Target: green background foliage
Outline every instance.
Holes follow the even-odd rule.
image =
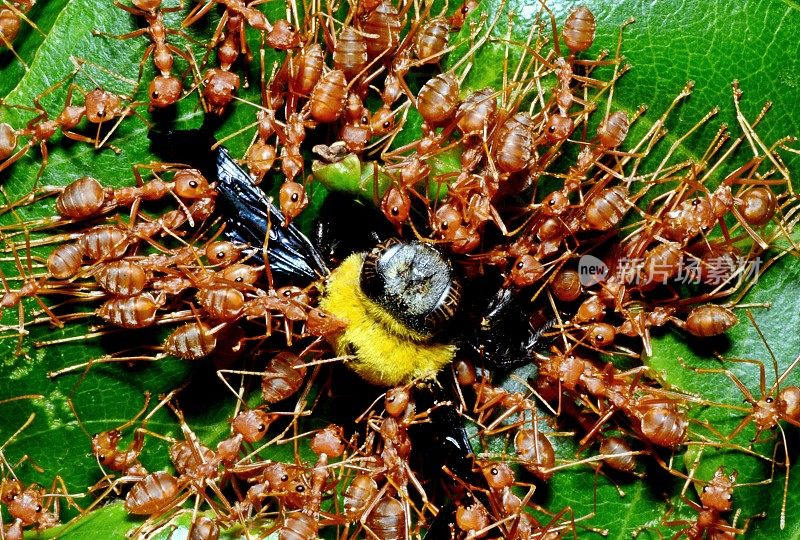
[[[692,96],[669,118],[667,144],[716,105],[722,112],[680,150],[686,156],[697,157],[723,121],[738,135],[730,84],[737,78],[744,92],[743,111],[752,120],[768,99],[774,105],[757,132],[769,143],[786,135],[800,135],[800,11],[794,2],[741,1],[655,2],[626,1],[588,2],[598,21],[598,36],[589,56],[604,48],[614,51],[620,26],[631,16],[637,21],[624,30],[623,55],[634,68],[617,83],[612,108],[634,112],[642,103],[651,107],[631,136],[653,123],[689,79],[697,82]],[[92,434],[124,423],[140,409],[146,389],[157,395],[187,382],[205,398],[181,403],[194,430],[207,445],[226,436],[234,399],[215,383],[211,362],[186,363],[172,359],[130,367],[112,364],[93,367],[86,377],[71,375],[50,381],[47,372],[100,356],[132,336],[122,333],[39,348],[36,342],[86,334],[86,324],[50,329],[46,322],[29,327],[18,355],[16,338],[0,340],[0,399],[26,394],[42,394],[45,398],[0,404],[0,441],[6,440],[33,411],[36,420],[3,450],[11,464],[28,457],[15,471],[25,481],[49,484],[55,474],[61,476],[72,493],[82,492],[101,475],[66,399],[71,398],[87,430]],[[85,90],[99,84],[118,93],[133,94],[146,38],[121,41],[90,35],[93,28],[120,35],[143,23],[107,2],[92,0],[41,0],[27,15],[38,24],[42,34],[25,25],[14,47],[31,67],[27,72],[8,52],[0,54],[0,120],[19,127],[34,114],[14,105],[31,105],[33,97],[65,78],[74,68],[71,55],[91,62],[73,80]],[[596,516],[584,524],[608,529],[610,538],[627,538],[638,528],[655,538],[663,514],[673,508],[673,519],[692,518],[692,511],[678,497],[683,482],[667,476],[654,465],[642,466],[645,478],[615,479],[627,495],[622,498],[608,480],[585,466],[560,471],[548,485],[537,486],[536,503],[555,511],[569,504],[577,517],[592,513],[596,490]],[[196,127],[203,119],[194,93],[180,102],[174,114],[150,115],[143,106],[110,138],[121,154],[56,137],[48,145],[50,159],[40,181],[46,185],[62,185],[87,174],[112,187],[132,184],[131,165],[155,160],[146,137],[149,123],[173,121],[181,127]],[[654,356],[648,360],[668,385],[719,402],[741,404],[742,393],[727,377],[717,374],[697,374],[680,365],[678,358],[693,366],[722,367],[712,353],[761,360],[766,367],[768,386],[774,379],[769,353],[752,324],[744,318],[724,339],[700,346],[673,328],[654,336]],[[800,296],[795,292],[800,266],[792,254],[772,266],[745,301],[772,303],[771,309],[754,308],[753,315],[775,355],[779,373],[800,353]],[[784,469],[777,466],[772,484],[738,488],[733,505],[743,510],[738,522],[763,512],[766,516],[750,521],[749,538],[800,538],[799,469],[792,467],[785,531],[778,528]],[[41,537],[81,538],[106,531],[113,538],[140,522],[128,518],[117,503],[88,515],[67,531],[45,532]],[[765,460],[705,447],[697,477],[708,478],[720,463],[739,472],[741,482],[755,482],[770,477],[771,467]],[[498,87],[505,43],[489,42],[477,54],[465,88]],[[0,175],[5,190],[11,200],[27,195],[41,163],[39,149],[33,149]],[[728,433],[742,417],[737,413],[710,406],[694,408],[694,433],[710,435],[700,421],[711,421],[723,433]],[[514,40],[521,40],[539,9],[538,2],[510,1],[503,8],[516,14]],[[235,132],[253,122],[253,108],[237,102],[221,124],[218,135]],[[52,199],[2,216],[4,226],[52,215]],[[148,438],[142,460],[151,471],[168,466],[166,444]],[[758,393],[758,373],[755,364],[725,364],[751,391]],[[147,425],[153,431],[178,436],[176,421],[164,410]],[[43,99],[43,106],[55,117],[67,85]],[[259,69],[252,64],[248,76],[251,85],[241,95],[258,100]],[[241,156],[249,142],[249,134],[226,141],[234,156]],[[284,16],[284,5],[271,1],[261,6],[271,20]],[[570,437],[558,437],[560,458],[575,459]],[[574,6],[573,2],[550,2],[559,23]],[[215,25],[207,21],[188,30],[197,40],[209,35]],[[790,456],[797,462],[797,429],[787,426]],[[291,448],[272,448],[271,458],[293,460]],[[150,59],[144,66],[145,79],[134,99],[141,99],[153,68]],[[17,310],[8,310],[2,323],[17,325]],[[167,15],[167,24],[177,28],[183,13]],[[679,453],[674,456],[675,468],[694,460]],[[791,170],[798,171],[800,156],[786,155]],[[735,442],[746,445],[753,432],[750,427]],[[770,456],[775,439],[756,448]],[[747,160],[746,147],[729,164]],[[280,59],[269,50],[266,66]],[[409,121],[407,138],[413,138],[415,124]],[[486,9],[493,13],[500,5],[494,0]],[[177,70],[186,72],[186,63],[178,59]],[[91,128],[82,125],[77,131],[92,134]],[[14,261],[6,260],[4,270],[13,269]],[[160,335],[144,337],[158,344]],[[793,371],[786,382],[800,380]],[[26,313],[37,307],[26,301]],[[670,536],[678,529],[660,529]]]

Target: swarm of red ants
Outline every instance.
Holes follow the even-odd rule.
[[[286,18],[270,21],[255,1],[209,0],[187,9],[183,29],[217,16],[205,44],[166,24],[163,14],[185,9],[161,6],[161,0],[114,2],[142,25],[134,33],[96,36],[147,44],[137,83],[148,87],[146,104],[98,87],[88,92],[70,82],[92,59],[73,59],[75,71],[29,104],[2,104],[31,112],[27,125],[0,124],[0,172],[39,151],[42,164],[29,195],[3,204],[4,286],[0,307],[18,319],[3,330],[22,344],[31,325],[67,326],[91,319],[93,335],[134,335],[154,327],[168,329],[162,341],[63,366],[50,377],[88,377],[100,365],[123,369],[142,361],[209,362],[237,399],[229,435],[215,442],[199,439],[180,407],[182,387],[157,397],[146,394],[141,412],[121,427],[90,435],[86,446],[100,465],[95,486],[70,486],[88,498],[73,497],[63,482],[48,489],[21,479],[2,452],[31,420],[0,448],[2,539],[59,525],[58,501],[86,514],[118,499],[134,517],[130,538],[170,537],[178,517],[190,515],[188,538],[200,540],[226,535],[247,538],[548,538],[608,534],[568,507],[544,509],[535,493],[561,470],[585,467],[612,478],[642,475],[642,461],[683,482],[681,500],[694,512],[691,518],[664,517],[660,527],[677,537],[731,539],[748,528],[736,511],[736,471],[720,468],[707,480],[673,462],[673,452],[687,447],[724,449],[757,456],[788,475],[789,451],[775,438],[772,455],[761,455],[739,436],[747,427],[759,434],[800,425],[800,387],[781,385],[799,357],[767,389],[761,364],[761,395],[753,394],[723,363],[694,371],[722,374],[742,391],[743,405],[718,403],[664,386],[647,366],[618,367],[618,361],[652,353],[650,334],[668,326],[688,339],[715,339],[751,314],[741,299],[782,255],[796,251],[792,236],[800,207],[781,153],[796,152],[791,137],[765,143],[755,130],[768,108],[751,120],[740,111],[741,88],[732,84],[738,127],[722,126],[695,159],[679,160],[681,146],[716,113],[714,109],[661,150],[670,113],[693,92],[691,82],[636,141],[627,134],[645,111],[614,110],[613,88],[629,67],[622,58],[623,28],[614,54],[586,55],[595,38],[595,16],[582,6],[559,22],[543,2],[525,41],[498,32],[508,14],[483,11],[475,0],[434,13],[430,4],[374,0],[345,4],[290,6]],[[233,160],[220,141],[196,131],[187,136],[208,148],[180,156],[181,132],[151,125],[151,137],[174,150],[164,162],[135,167],[130,187],[112,188],[89,176],[65,180],[65,187],[40,186],[50,147],[66,139],[116,151],[114,130],[144,107],[167,110],[183,99],[196,99],[208,118],[223,118],[244,84],[238,68],[259,59],[248,44],[247,31],[283,56],[270,73],[262,64],[261,103],[252,105],[253,134],[247,153]],[[371,315],[412,348],[445,359],[421,378],[415,365],[390,373],[348,334],[358,324],[325,298],[339,266],[353,252],[367,252],[353,295],[369,296],[366,283],[397,248],[437,252],[449,276],[420,329],[390,310]],[[311,242],[293,224],[321,187],[347,192],[355,217],[328,216]],[[462,89],[474,55],[490,42],[506,50],[503,88]],[[357,412],[350,404],[333,425],[314,418],[320,400],[351,399],[328,380],[337,378],[369,397]],[[2,3],[0,37],[14,55],[14,40],[33,3]],[[693,422],[692,409],[720,407],[742,417],[731,433]],[[169,443],[170,470],[153,470],[140,457],[153,439]],[[181,426],[175,437],[148,428],[151,417],[169,408]],[[569,430],[579,449],[572,460],[556,459],[553,436]],[[54,201],[55,215],[36,220],[20,218],[25,207]],[[42,98],[66,86],[70,90],[56,115],[44,108]],[[257,184],[280,176],[277,211]],[[276,460],[272,449],[293,444],[295,461]],[[420,136],[396,142],[415,118],[421,123]],[[740,167],[722,172],[744,148],[752,154]],[[518,366],[517,391],[499,384]],[[346,244],[361,228],[364,244]],[[172,43],[178,36],[194,44],[185,48]],[[190,67],[181,75],[175,67],[176,58]]]

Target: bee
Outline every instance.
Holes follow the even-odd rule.
[[[326,278],[320,306],[347,321],[348,325],[335,344],[338,353],[357,357],[347,365],[368,382],[380,385],[397,385],[416,379],[432,378],[442,368],[451,362],[456,352],[455,345],[435,339],[456,311],[461,296],[460,282],[453,277],[453,269],[445,257],[430,245],[418,242],[408,243],[392,240],[378,246],[368,253],[356,253],[348,257]]]
[[[398,385],[417,379],[432,378],[455,357],[456,345],[440,337],[458,309],[462,289],[449,260],[431,245],[418,242],[405,243],[394,239],[380,244],[368,252],[358,251],[345,257],[333,271],[329,270],[321,253],[295,225],[281,226],[285,221],[280,211],[254,183],[249,174],[236,163],[224,147],[218,146],[207,159],[202,157],[193,164],[211,178],[217,178],[218,204],[226,221],[225,235],[231,242],[253,246],[249,254],[256,260],[266,254],[273,276],[309,282],[315,281],[322,292],[320,307],[347,321],[346,328],[332,343],[337,353],[356,357],[347,365],[369,383],[386,386]],[[195,147],[209,137],[193,131],[185,132],[177,131],[151,135],[156,147],[173,149],[191,145]],[[186,152],[182,157],[198,154]]]

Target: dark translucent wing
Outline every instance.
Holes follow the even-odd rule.
[[[193,130],[151,131],[148,135],[152,142],[153,151],[166,161],[186,164],[198,169],[211,181],[216,181],[219,194],[217,201],[217,212],[226,221],[225,234],[229,240],[251,246],[250,253],[255,260],[263,261],[264,245],[273,277],[278,281],[289,281],[293,284],[315,280],[329,273],[323,258],[302,232],[293,225],[282,227],[283,216],[258,187],[254,185],[250,176],[233,159],[224,147],[211,148],[215,142],[210,130],[201,128]]]
[[[269,264],[274,277],[279,278],[283,277],[292,279],[303,278],[309,281],[317,279],[330,273],[319,253],[307,238],[294,225],[282,226],[284,219],[278,208],[274,206],[261,190],[254,184],[249,174],[236,163],[225,148],[219,146],[216,150],[216,172],[219,209],[226,221],[225,235],[232,241],[243,243],[253,247],[253,256],[260,259],[263,253],[262,248],[266,243],[266,251]]]

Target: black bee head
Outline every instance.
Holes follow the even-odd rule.
[[[418,242],[406,243],[394,240],[379,245],[366,256],[360,275],[360,286],[366,296],[378,304],[411,329],[424,334],[433,334],[439,331],[454,314],[460,299],[460,285],[454,278],[451,264],[442,254],[430,245]]]

